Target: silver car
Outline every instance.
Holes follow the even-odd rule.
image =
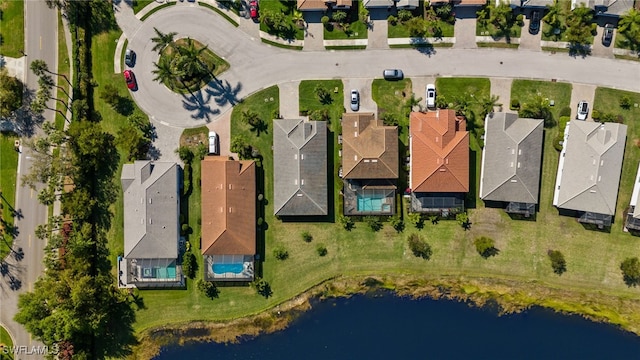
[[[132,67],[135,65],[135,61],[136,55],[134,51],[130,49],[126,49],[125,56],[125,64],[130,67]]]
[[[383,78],[386,80],[402,80],[404,76],[402,70],[398,69],[387,69],[383,71]]]
[[[354,89],[352,91],[351,89],[350,106],[352,111],[357,111],[359,110],[359,106],[360,98],[358,90]]]
[[[583,100],[579,102],[577,109],[577,119],[580,120],[586,120],[589,110],[588,102]]]

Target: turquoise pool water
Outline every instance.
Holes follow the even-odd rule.
[[[219,274],[230,273],[240,274],[243,270],[243,264],[241,263],[227,263],[229,264],[221,263],[215,263],[212,265],[212,269],[215,274]]]
[[[176,270],[175,263],[171,265],[166,267],[146,267],[142,269],[144,278],[167,279],[172,279],[176,277]]]
[[[357,207],[358,211],[373,212],[389,211],[390,204],[383,204],[385,197],[381,195],[369,195],[365,196],[361,195],[357,195]]]

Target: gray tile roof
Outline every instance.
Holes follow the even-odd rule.
[[[391,7],[395,4],[395,0],[363,0],[363,5],[368,8],[371,7]]]
[[[544,7],[553,5],[554,1],[555,0],[511,0],[510,3],[512,6],[533,7]]]
[[[517,114],[496,113],[492,115],[488,115],[485,121],[485,145],[483,150],[480,189],[480,198],[484,200],[538,204],[540,172],[543,141],[543,120],[518,118]]]
[[[274,121],[273,141],[274,163],[274,214],[281,216],[317,215],[328,215],[327,156],[327,127],[326,122],[316,121],[306,121],[302,119],[278,119]]]
[[[600,214],[614,215],[625,147],[627,126],[622,124],[608,123],[604,124],[574,120],[567,123],[564,138],[564,148],[560,155],[553,205],[561,208]]]
[[[171,162],[134,161],[134,164],[124,164],[121,179],[124,195],[124,257],[140,259],[175,259],[178,255],[179,225],[179,207],[178,164]]]
[[[631,9],[634,5],[634,0],[576,0],[576,8],[581,4],[579,3],[584,3],[586,7],[596,10],[596,15],[604,15],[619,16],[623,15]]]
[[[634,209],[633,213],[633,217],[636,218],[640,219],[640,205],[640,200],[640,163],[638,169],[636,176],[634,185],[630,204]]]

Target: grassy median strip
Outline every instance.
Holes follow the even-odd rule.
[[[238,23],[226,14],[221,10],[207,3],[202,2],[198,2],[198,5],[205,7],[214,11],[224,18],[235,27],[238,27],[239,25]]]
[[[282,44],[277,42],[272,41],[267,39],[261,38],[261,41],[266,44],[281,48],[292,50],[302,50],[303,48],[302,46],[298,46]]]
[[[325,49],[328,50],[362,50],[366,49],[367,46],[365,45],[347,45],[343,46],[325,46]]]
[[[155,2],[155,0],[133,0],[131,5],[133,10],[134,14],[136,14],[140,11],[145,7],[150,4]]]
[[[7,231],[13,227],[14,223],[13,211],[15,210],[15,200],[17,176],[18,153],[15,149],[14,143],[19,137],[8,134],[0,134],[0,201],[2,205],[2,223],[0,227],[4,226]],[[0,242],[0,259],[3,259],[10,251],[11,246],[13,242],[13,236],[0,232],[2,239]]]
[[[1,15],[0,20],[0,54],[9,57],[18,58],[23,56],[24,44],[24,0],[0,0],[0,11]]]
[[[156,12],[164,8],[178,4],[174,1],[171,1],[158,6],[154,8],[147,13],[142,16],[140,20],[143,21]]]

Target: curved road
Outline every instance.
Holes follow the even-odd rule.
[[[402,68],[406,77],[421,76],[470,76],[526,78],[588,84],[640,92],[640,67],[637,62],[596,57],[575,58],[563,53],[554,54],[544,52],[490,48],[486,49],[464,49],[436,48],[432,55],[413,49],[301,52],[269,46],[234,27],[214,12],[200,6],[184,6],[179,3],[154,14],[141,23],[128,8],[117,12],[116,17],[129,41],[129,46],[138,52],[138,60],[135,68],[139,89],[133,96],[138,105],[160,123],[176,127],[195,127],[213,121],[230,108],[233,103],[262,88],[289,81],[308,79],[351,78],[379,78],[383,68]],[[221,75],[219,85],[208,86],[197,94],[197,102],[190,95],[184,96],[173,93],[163,85],[153,81],[153,63],[159,56],[151,50],[154,45],[150,39],[155,36],[154,26],[163,32],[177,32],[179,37],[191,37],[204,43],[230,63],[230,69]]]

